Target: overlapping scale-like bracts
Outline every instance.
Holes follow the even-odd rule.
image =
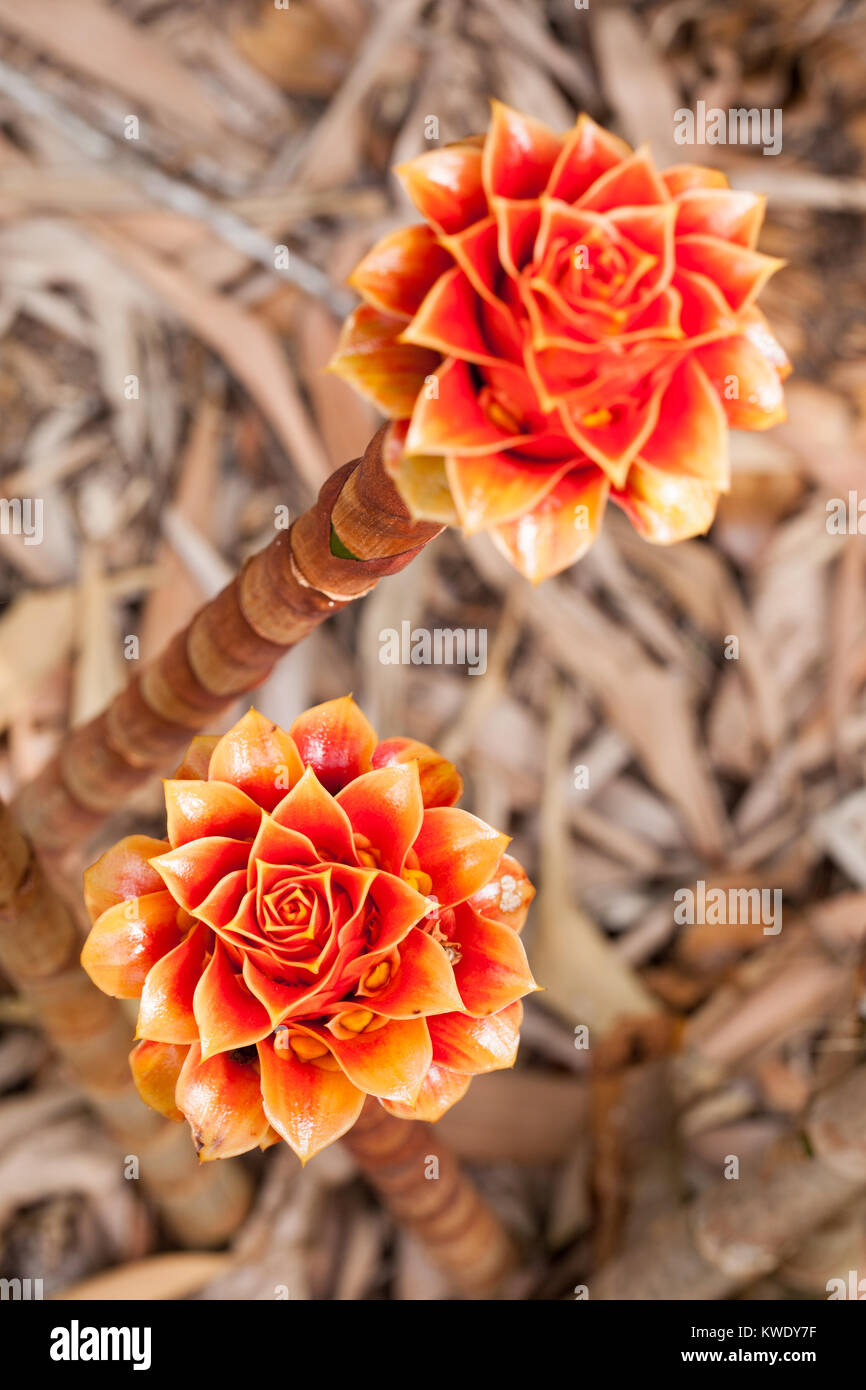
[[[754,300],[780,262],[755,250],[764,210],[761,196],[731,189],[723,175],[709,168],[683,164],[659,173],[646,149],[634,151],[584,115],[564,137],[496,101],[487,136],[427,152],[397,170],[425,222],[390,234],[370,251],[350,278],[365,302],[347,320],[332,367],[373,400],[391,420],[385,460],[415,515],[489,532],[522,573],[538,581],[576,561],[593,541],[609,499],[621,507],[648,541],[671,543],[706,531],[713,519],[719,495],[729,487],[728,428],[763,429],[785,418],[781,384],[791,367]]]
[[[285,732],[252,710],[222,738],[195,738],[176,776],[165,783],[167,838],[131,835],[110,849],[85,875],[85,898],[93,924],[81,957],[88,974],[107,994],[140,1000],[133,1074],[142,1097],[163,1115],[188,1119],[202,1160],[227,1157],[284,1139],[304,1161],[352,1127],[368,1095],[401,1116],[435,1120],[465,1092],[472,1075],[512,1065],[518,1044],[522,997],[535,988],[518,934],[534,891],[520,865],[506,854],[507,838],[454,804],[463,792],[458,771],[431,748],[405,737],[382,741],[350,697],[309,709]]]

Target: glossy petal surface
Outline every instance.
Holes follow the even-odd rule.
[[[141,1097],[163,1115],[188,1119],[203,1161],[287,1142],[303,1163],[354,1125],[367,1096],[408,1117],[435,1119],[464,1093],[471,1071],[511,1065],[518,1034],[520,998],[535,987],[517,934],[533,892],[521,867],[504,853],[509,838],[455,805],[463,785],[457,768],[428,745],[400,736],[382,741],[349,696],[308,709],[287,732],[252,710],[219,739],[195,739],[176,776],[164,784],[169,841],[127,836],[87,873],[90,910],[101,909],[84,947],[83,962],[101,989],[140,999],[137,1038],[130,1063]]]
[[[785,418],[780,382],[791,367],[753,302],[781,262],[756,250],[765,207],[761,195],[731,188],[724,174],[688,163],[659,171],[646,147],[635,151],[582,114],[571,131],[559,135],[539,121],[496,101],[484,136],[425,153],[397,170],[424,221],[391,233],[367,253],[351,280],[366,302],[348,321],[334,365],[393,420],[390,471],[410,511],[420,518],[459,523],[467,533],[487,530],[509,562],[536,583],[579,561],[598,534],[608,497],[624,510],[645,539],[663,545],[707,530],[727,481],[727,428],[765,429]],[[586,512],[583,526],[573,525],[577,506]]]

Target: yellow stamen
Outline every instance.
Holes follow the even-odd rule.
[[[406,868],[403,872],[403,879],[420,893],[425,896],[429,895],[432,888],[432,879],[427,873],[420,869],[414,869]]]
[[[290,1043],[291,1049],[300,1061],[310,1061],[325,1056],[328,1052],[326,1045],[315,1038],[299,1034],[291,1036]]]
[[[486,406],[486,412],[490,421],[511,434],[521,433],[519,420],[498,401],[490,398]]]
[[[358,1009],[342,1014],[339,1019],[340,1024],[351,1032],[359,1033],[365,1030],[375,1017],[371,1011],[363,1009]]]
[[[354,837],[356,849],[360,862],[367,867],[381,868],[381,851],[372,845],[368,837],[356,832]]]
[[[605,408],[602,408],[582,416],[581,424],[589,428],[593,428],[610,424],[613,418],[611,411]]]
[[[389,982],[391,975],[391,964],[387,961],[383,961],[371,969],[364,977],[362,981],[362,987],[368,991],[377,990]]]

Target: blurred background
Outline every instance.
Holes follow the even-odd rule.
[[[434,744],[463,770],[466,807],[508,832],[539,889],[525,938],[543,993],[529,1003],[517,1069],[477,1080],[440,1127],[525,1248],[521,1297],[562,1298],[639,1241],[657,1218],[721,1181],[728,1155],[765,1174],[802,1150],[799,1124],[813,1096],[863,1058],[866,919],[866,618],[863,537],[828,529],[827,503],[866,486],[866,274],[866,9],[840,0],[653,0],[633,4],[564,0],[204,0],[0,0],[0,462],[3,497],[43,499],[44,541],[0,534],[0,789],[5,797],[40,768],[65,730],[97,713],[140,660],[154,654],[273,532],[275,507],[303,510],[327,473],[361,452],[377,420],[343,383],[323,372],[351,299],[344,277],[375,239],[413,216],[389,169],[422,150],[484,129],[493,95],[564,130],[582,109],[666,162],[710,162],[770,198],[761,249],[788,260],[760,301],[795,364],[785,426],[733,439],[734,486],[709,537],[667,551],[643,544],[613,508],[588,559],[536,590],[511,574],[486,541],[443,535],[405,571],[332,620],[283,661],[254,703],[285,725],[305,706],[352,690],[382,736],[406,734]],[[336,1145],[303,1171],[283,1146],[243,1161],[257,1181],[255,1204],[229,1250],[186,1256],[157,1278],[147,1259],[172,1243],[12,990],[0,982],[0,1277],[43,1278],[46,1294],[81,1288],[151,1297],[273,1298],[275,1285],[307,1299],[443,1299],[450,1291],[422,1252],[377,1205]],[[866,1193],[736,1288],[750,1298],[827,1298],[827,1280],[866,1267]],[[785,927],[771,937],[759,925],[677,926],[673,893],[702,879],[712,886],[782,890]],[[782,149],[677,146],[674,112],[697,104],[782,111]],[[487,671],[382,664],[380,634],[402,624],[487,630]],[[158,785],[124,809],[102,839],[160,826]]]

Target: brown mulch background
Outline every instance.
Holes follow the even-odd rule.
[[[565,1297],[660,1213],[720,1178],[727,1154],[766,1171],[787,1148],[812,1094],[862,1060],[866,918],[866,545],[827,530],[827,500],[866,486],[866,274],[866,6],[822,0],[683,0],[576,8],[570,0],[291,0],[291,4],[0,0],[0,459],[4,496],[44,498],[45,544],[0,535],[0,793],[33,776],[68,727],[95,714],[129,674],[136,635],[146,659],[273,533],[275,506],[301,510],[328,471],[361,451],[376,420],[340,381],[321,372],[335,345],[347,271],[373,240],[411,215],[389,167],[426,148],[425,121],[437,117],[440,144],[484,127],[491,94],[564,129],[582,108],[668,162],[704,159],[770,196],[762,250],[788,258],[761,301],[795,363],[786,426],[733,439],[735,482],[709,538],[668,550],[646,546],[610,511],[601,540],[573,572],[534,590],[510,574],[487,543],[450,534],[288,656],[254,702],[285,724],[306,705],[352,690],[382,735],[405,733],[435,744],[462,766],[470,809],[506,830],[540,890],[525,937],[544,994],[530,1001],[517,1069],[480,1079],[440,1126],[526,1247],[525,1295]],[[302,1171],[287,1150],[248,1160],[260,1179],[256,1204],[231,1251],[152,1265],[170,1243],[12,992],[0,993],[0,1276],[42,1277],[48,1294],[100,1275],[96,1293],[245,1298],[403,1299],[447,1297],[440,1275],[376,1205],[336,1147]],[[866,1204],[855,1205],[747,1295],[823,1299],[828,1279],[866,1266]],[[783,108],[783,153],[723,147],[684,151],[673,143],[673,109],[697,103]],[[379,633],[408,619],[414,626],[487,628],[488,672],[381,664]],[[675,925],[673,892],[702,879],[714,886],[783,890],[784,928]],[[115,820],[109,838],[159,822],[158,786]],[[291,279],[273,271],[273,246],[288,246]],[[674,1055],[652,1047],[673,1018]],[[618,1019],[643,1018],[637,1050]],[[591,1049],[574,1046],[578,1025],[590,1025]]]

